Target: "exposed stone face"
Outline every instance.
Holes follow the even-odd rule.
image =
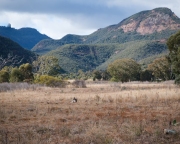
[[[147,34],[151,34],[157,31],[158,32],[160,32],[166,29],[172,29],[170,30],[180,29],[180,24],[178,24],[167,14],[159,13],[152,10],[152,12],[149,16],[144,18],[144,19],[139,20],[135,20],[131,19],[129,23],[125,25],[121,25],[118,29],[123,29],[124,32],[131,32],[135,30],[137,32],[143,35]]]
[[[124,32],[130,32],[134,31],[138,24],[138,22],[132,19],[131,18],[131,22],[126,25],[123,25],[118,28],[119,29],[121,29],[122,28]]]

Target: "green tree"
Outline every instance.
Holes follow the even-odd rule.
[[[26,80],[33,80],[34,79],[32,71],[32,65],[31,65],[28,63],[24,64],[22,64],[19,68],[19,69],[23,75],[23,79]]]
[[[9,77],[10,77],[8,72],[4,70],[1,70],[0,73],[0,83],[5,82],[9,82]]]
[[[113,62],[114,63],[109,64],[107,70],[110,74],[112,76],[112,80],[114,81],[118,81],[125,82],[135,80],[139,80],[139,74],[141,69],[139,64],[135,61],[131,59],[119,59]]]
[[[101,75],[103,80],[109,80],[111,77],[109,73],[108,74],[107,70],[103,71],[102,71]]]
[[[78,70],[77,77],[75,78],[80,79],[84,79],[82,80],[87,79],[84,77],[86,77],[84,72],[82,70]]]
[[[157,79],[168,80],[172,79],[171,78],[171,75],[170,64],[167,58],[168,57],[163,57],[155,59],[152,63],[148,65],[148,70],[152,71],[153,76]]]
[[[143,81],[149,81],[153,80],[154,76],[153,78],[152,71],[145,69],[147,70],[141,71],[140,76],[140,80]]]
[[[58,59],[52,56],[41,56],[37,58],[37,60],[33,62],[33,71],[36,73],[43,75],[51,75],[53,76],[59,74],[61,69],[58,62]]]
[[[21,70],[17,68],[13,68],[11,72],[10,78],[10,82],[21,82],[25,79],[23,79],[23,75],[21,71],[19,71]]]
[[[180,82],[180,31],[170,37],[167,42],[167,45],[170,52],[169,55],[170,60],[171,64],[171,69],[172,71],[175,76],[175,82],[179,84]]]
[[[97,80],[101,80],[102,76],[101,77],[101,72],[97,70],[94,70],[93,73],[93,78],[94,82],[97,78]]]

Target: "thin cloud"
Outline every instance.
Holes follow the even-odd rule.
[[[5,12],[0,14],[3,15],[3,16],[0,21],[9,21],[7,22],[11,23],[12,27],[14,27],[18,29],[24,27],[32,27],[38,29],[38,31],[51,37],[55,39],[59,39],[67,34],[71,33],[72,34],[77,34],[86,35],[91,33],[97,29],[90,29],[78,23],[75,23],[72,21],[63,17],[58,17],[53,15],[37,14],[36,15],[27,13],[20,14],[18,13],[9,12]],[[7,26],[7,23],[6,24]]]

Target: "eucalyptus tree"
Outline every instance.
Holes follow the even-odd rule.
[[[59,63],[57,58],[52,56],[39,56],[36,61],[33,61],[33,72],[36,73],[43,75],[58,75],[56,74],[60,73],[61,67],[60,69]]]
[[[169,80],[171,79],[171,66],[167,57],[160,57],[162,58],[158,58],[154,60],[151,64],[149,64],[147,69],[152,72],[153,75],[156,79]]]
[[[169,51],[169,57],[171,64],[171,68],[176,80],[174,81],[179,84],[180,84],[180,31],[170,37],[167,42],[167,44]]]
[[[140,72],[141,68],[139,64],[135,61],[132,59],[120,59],[116,60],[112,63],[108,65],[107,71],[109,72],[112,77],[113,82],[114,81],[118,81],[125,82],[135,80],[139,80]]]

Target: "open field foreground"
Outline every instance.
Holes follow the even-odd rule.
[[[37,87],[28,90],[24,89],[4,92],[0,92],[0,143],[3,144],[132,144],[180,144],[180,127],[177,123],[180,122],[180,88],[174,85],[173,82],[155,83],[127,83],[123,84],[119,83],[98,83],[90,82],[86,84],[88,88],[59,88]],[[164,134],[163,129],[171,129],[176,131],[176,134]],[[71,103],[73,96],[78,99],[77,103]],[[168,124],[175,119],[176,121],[176,126]]]

